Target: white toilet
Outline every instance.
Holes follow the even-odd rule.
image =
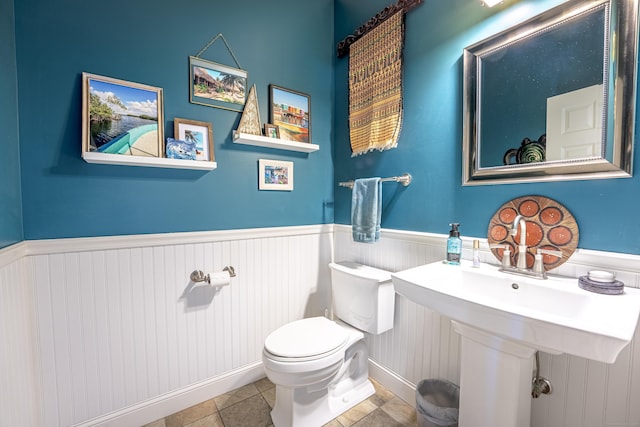
[[[307,318],[289,323],[277,329],[266,338],[262,358],[267,377],[276,385],[276,402],[271,414],[275,427],[319,427],[374,394],[375,390],[368,378],[368,354],[363,331],[379,335],[393,327],[395,293],[389,272],[351,262],[330,263],[334,312],[341,320],[332,321],[324,317]]]

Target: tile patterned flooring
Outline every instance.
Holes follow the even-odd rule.
[[[275,402],[275,386],[266,377],[254,383],[237,389],[151,423],[143,427],[268,427],[273,425],[270,416],[270,412]],[[375,394],[328,423],[323,427],[417,427],[416,410],[374,380],[372,380],[376,390]]]

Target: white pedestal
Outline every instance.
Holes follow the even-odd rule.
[[[533,371],[533,359],[536,350],[518,343],[497,337],[483,331],[452,320],[454,330],[462,336],[461,346],[459,427],[489,426],[494,427],[530,427],[531,407],[531,391]]]

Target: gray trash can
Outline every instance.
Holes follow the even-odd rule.
[[[418,427],[437,427],[441,426],[458,427],[459,397],[459,388],[457,385],[445,380],[433,379],[427,379],[420,381],[416,389],[416,404]]]

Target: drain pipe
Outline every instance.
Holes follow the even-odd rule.
[[[536,368],[535,370],[535,374],[532,380],[532,398],[538,398],[542,394],[552,394],[552,387],[550,381],[543,377],[539,375],[540,370],[539,357],[539,353],[537,350],[535,353],[535,364]]]

